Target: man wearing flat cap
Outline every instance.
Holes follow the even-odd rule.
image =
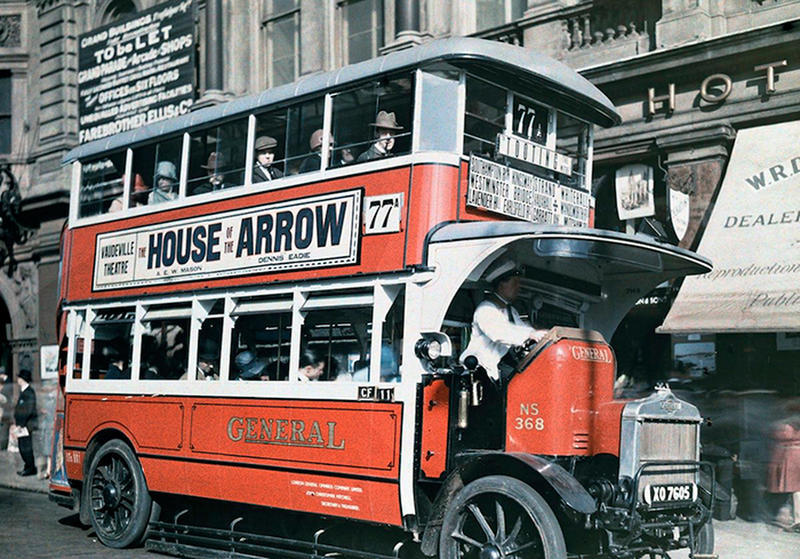
[[[462,363],[467,356],[475,356],[490,378],[500,380],[499,363],[512,346],[520,346],[529,340],[538,341],[547,331],[534,329],[529,323],[522,319],[512,303],[519,293],[521,273],[512,260],[502,262],[487,273],[486,278],[492,285],[493,291],[486,299],[479,304],[474,312],[470,342],[460,357]]]
[[[259,136],[255,142],[254,147],[256,162],[254,166],[252,180],[253,183],[268,181],[283,177],[283,173],[278,169],[272,165],[274,160],[277,143],[276,139],[270,136]]]
[[[363,162],[384,158],[392,155],[391,151],[395,143],[395,135],[404,128],[397,123],[395,112],[379,111],[375,121],[369,125],[375,128],[375,140],[368,150],[364,152],[358,157],[357,162]]]

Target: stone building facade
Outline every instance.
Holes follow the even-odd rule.
[[[656,204],[663,207],[669,188],[689,194],[691,214],[685,234],[673,241],[694,248],[720,183],[738,128],[795,119],[800,111],[800,58],[796,48],[800,34],[800,0],[196,0],[195,28],[199,47],[196,68],[197,106],[253,93],[315,72],[328,70],[437,37],[471,35],[509,42],[544,52],[581,71],[607,94],[623,114],[623,125],[596,134],[595,168],[599,225],[614,229],[643,228],[642,220],[625,224],[616,218],[612,175],[619,166],[642,162],[656,170]],[[22,192],[21,222],[33,232],[27,241],[14,248],[18,265],[12,273],[0,272],[0,344],[3,362],[17,371],[22,361],[39,377],[39,347],[55,344],[59,237],[67,213],[70,179],[60,160],[78,141],[77,65],[78,37],[91,29],[158,4],[157,0],[0,0],[0,87],[0,160],[9,163]],[[651,312],[655,324],[666,310],[660,307]],[[664,344],[651,339],[640,344]]]

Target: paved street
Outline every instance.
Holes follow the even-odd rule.
[[[50,502],[45,494],[1,487],[0,492],[0,516],[3,520],[3,532],[0,538],[0,556],[4,559],[33,559],[52,558],[67,559],[122,558],[155,558],[160,556],[140,549],[126,550],[112,550],[104,547],[95,538],[92,530],[79,525],[75,514]],[[736,520],[729,522],[717,522],[717,551],[721,559],[800,559],[800,534],[787,533],[773,526]],[[672,559],[686,559],[688,553],[674,553]]]

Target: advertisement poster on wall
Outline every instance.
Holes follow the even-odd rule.
[[[79,36],[78,78],[79,94],[79,142],[85,143],[187,113],[192,105],[195,95],[194,79],[195,65],[194,0],[181,0],[162,4]]]
[[[651,216],[655,214],[653,169],[648,166],[640,164],[633,164],[618,168],[615,181],[617,207],[619,219],[623,221],[636,218]]]

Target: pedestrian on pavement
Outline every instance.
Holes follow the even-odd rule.
[[[19,449],[24,465],[23,470],[19,471],[17,475],[24,476],[36,475],[37,471],[34,459],[32,436],[38,428],[38,421],[35,391],[30,384],[32,376],[30,369],[21,369],[16,379],[20,388],[20,392],[14,412],[14,417]]]
[[[7,450],[9,439],[9,435],[10,429],[13,423],[13,397],[14,391],[13,384],[6,372],[5,367],[0,366],[0,406],[1,410],[0,417],[0,451]]]
[[[787,406],[788,417],[775,423],[771,435],[773,446],[770,460],[767,471],[767,491],[771,493],[790,494],[792,512],[791,523],[787,528],[796,531],[800,531],[800,401],[795,401]]]

